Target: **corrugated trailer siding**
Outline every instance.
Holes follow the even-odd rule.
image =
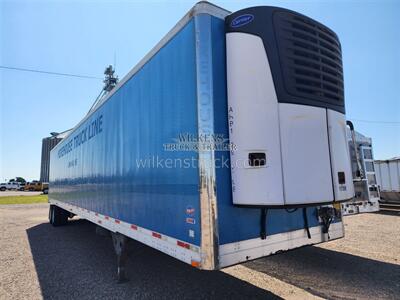
[[[197,159],[197,153],[186,151],[164,151],[163,144],[172,143],[182,133],[197,134],[195,39],[194,24],[193,19],[179,32],[105,103],[51,153],[51,179],[50,198],[72,204],[185,241],[200,246],[200,230],[198,185],[199,181],[198,168],[174,168],[138,167],[138,159],[147,164],[157,163],[157,159]],[[62,157],[58,159],[58,151],[81,130],[101,115],[103,131]],[[193,208],[195,224],[186,223],[186,208]],[[194,237],[189,237],[189,229],[194,230]]]
[[[252,208],[241,208],[233,206],[231,188],[230,168],[216,168],[218,211],[219,235],[219,245],[260,237],[260,209]],[[213,47],[214,111],[214,129],[216,134],[221,134],[228,138],[228,127],[226,81],[226,67],[225,40],[224,21],[213,17],[212,22]],[[301,208],[291,213],[283,209],[270,209],[268,213],[266,226],[268,235],[292,231],[304,228],[304,222]],[[311,227],[319,225],[316,208],[310,206],[307,211],[309,226]],[[229,152],[216,151],[215,156],[217,161],[221,161],[226,158],[229,158]]]

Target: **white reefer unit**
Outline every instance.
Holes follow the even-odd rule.
[[[319,203],[329,203],[350,199],[354,194],[349,153],[347,144],[341,47],[337,35],[327,27],[305,16],[285,9],[272,7],[255,7],[239,11],[226,18],[227,78],[230,136],[231,142],[234,146],[231,155],[233,202],[238,205],[263,206],[300,206]]]

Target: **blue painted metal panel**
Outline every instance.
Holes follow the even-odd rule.
[[[219,244],[223,244],[260,237],[260,216],[261,212],[259,208],[245,208],[233,206],[231,190],[230,163],[229,165],[229,151],[216,151],[215,155],[216,161],[216,178],[218,209],[219,235]],[[221,135],[229,139],[228,124],[228,116],[226,82],[226,67],[225,42],[224,21],[213,17],[212,25],[213,45],[213,73],[214,83],[213,87],[214,95],[214,130],[216,135]],[[291,231],[304,228],[302,209],[299,209],[291,213],[284,209],[269,209],[267,219],[267,235]],[[308,207],[307,211],[309,226],[312,227],[319,224],[315,207]]]
[[[197,161],[199,155],[193,151],[165,151],[164,144],[173,143],[182,133],[198,137],[197,116],[195,30],[192,20],[87,120],[51,152],[50,189],[49,198],[72,204],[162,233],[196,245],[200,245],[199,169],[193,161]],[[229,151],[215,151],[219,238],[219,243],[223,244],[260,237],[260,209],[235,207],[232,203]],[[212,16],[212,62],[214,114],[214,135],[228,138],[225,40],[224,21]],[[282,209],[270,209],[267,218],[267,234],[274,234],[305,228],[301,209],[292,212]],[[310,227],[319,225],[315,207],[308,207],[307,212]],[[194,218],[195,224],[186,223],[186,217]],[[188,233],[191,228],[196,233],[192,239]],[[167,159],[173,164],[167,168]]]
[[[180,134],[185,133],[197,136],[197,116],[194,21],[191,21],[179,32],[170,41],[87,120],[82,124],[65,140],[60,143],[51,153],[50,198],[72,204],[162,233],[196,245],[200,245],[199,195],[198,194],[199,172],[197,167],[186,168],[184,163],[198,158],[195,151],[164,151],[164,144],[173,142]],[[186,223],[187,208],[193,209],[190,214],[195,224]],[[189,228],[195,231],[194,237],[189,237]]]

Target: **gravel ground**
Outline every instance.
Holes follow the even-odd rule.
[[[166,255],[136,242],[131,242],[128,269],[130,281],[123,284],[116,284],[115,271],[116,260],[110,238],[95,234],[95,225],[83,220],[72,221],[68,226],[54,228],[47,223],[48,204],[36,204],[32,205],[0,205],[0,299],[122,299],[187,298],[242,299],[255,298],[270,299],[279,298],[296,299],[315,298],[344,299],[374,299],[379,298],[398,299],[400,292],[400,214],[367,214],[345,217],[346,238],[316,246],[306,247],[213,272],[197,270]]]

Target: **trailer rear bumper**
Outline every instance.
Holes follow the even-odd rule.
[[[322,226],[318,226],[310,228],[311,239],[307,238],[307,233],[304,229],[271,235],[264,240],[258,238],[221,245],[219,249],[220,259],[220,266],[221,268],[266,256],[279,252],[297,248],[307,245],[316,244],[344,237],[344,230],[342,222],[330,224],[329,235],[322,232]]]

